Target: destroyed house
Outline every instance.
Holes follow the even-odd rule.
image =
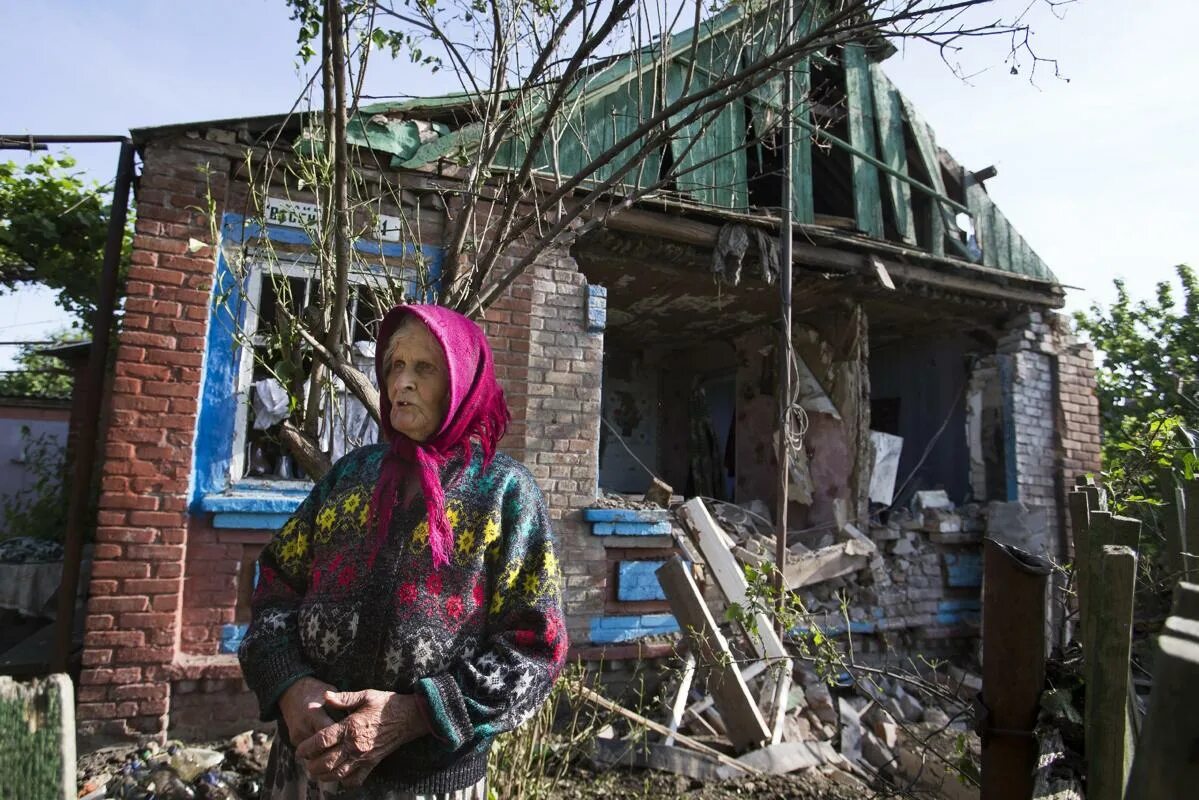
[[[977,646],[982,536],[988,530],[1056,559],[1067,558],[1063,477],[1097,468],[1099,443],[1091,356],[1054,312],[1064,302],[1061,284],[990,199],[984,182],[1003,179],[958,164],[883,71],[883,48],[831,46],[798,67],[794,185],[784,192],[777,143],[756,133],[778,112],[779,78],[685,129],[634,173],[618,180],[575,241],[544,253],[482,316],[515,420],[501,447],[528,465],[546,491],[559,539],[573,657],[611,662],[668,655],[680,629],[655,573],[687,536],[673,512],[634,501],[657,475],[683,498],[704,497],[742,560],[769,558],[777,483],[778,271],[792,268],[795,416],[803,421],[792,473],[788,577],[827,632],[855,635],[858,652],[958,653]],[[263,181],[252,165],[303,143],[302,118],[275,116],[178,125],[133,132],[143,164],[137,187],[137,228],[114,369],[78,699],[79,733],[98,737],[243,731],[257,716],[233,655],[248,619],[256,556],[310,487],[271,434],[272,392],[254,362],[275,302],[312,302],[311,189],[279,176]],[[479,138],[468,101],[451,97],[364,106],[350,122],[353,149],[366,180],[392,189],[355,247],[379,271],[417,270],[435,284],[444,254],[448,196]],[[709,81],[746,28],[736,7],[704,24],[695,46],[659,59],[615,58],[591,75],[571,106],[543,180],[561,180],[627,131],[620,127],[688,81]],[[326,435],[335,453],[372,435],[360,409],[341,397]],[[354,356],[370,364],[371,315],[351,298]],[[793,264],[779,265],[779,206],[787,195],[794,214]],[[617,214],[606,209],[683,161],[690,168]],[[503,147],[496,171],[521,163],[529,143],[516,136]],[[850,596],[847,626],[836,593]],[[600,170],[580,190],[609,177]]]

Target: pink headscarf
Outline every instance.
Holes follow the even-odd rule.
[[[478,440],[483,451],[485,465],[490,462],[511,418],[501,389],[495,377],[492,353],[484,334],[477,324],[455,311],[436,305],[413,304],[394,306],[382,320],[376,346],[376,371],[380,392],[380,423],[383,437],[390,442],[372,498],[372,515],[378,522],[378,547],[386,540],[392,509],[399,500],[401,485],[415,473],[419,478],[426,507],[434,569],[448,563],[454,542],[454,534],[446,516],[444,490],[440,480],[440,469],[456,451],[461,451],[465,460],[469,462],[472,439]],[[391,337],[406,315],[412,315],[424,324],[443,349],[448,367],[448,409],[440,427],[426,442],[419,443],[396,431],[390,423],[391,402],[388,393],[385,357]]]

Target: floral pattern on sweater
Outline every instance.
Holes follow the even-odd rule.
[[[378,766],[367,783],[392,791],[446,792],[472,785],[482,775],[491,739],[529,718],[545,699],[564,664],[568,645],[561,604],[561,579],[547,507],[533,477],[521,464],[501,454],[485,467],[477,450],[467,465],[457,458],[443,468],[447,515],[456,537],[449,564],[434,570],[423,503],[420,498],[394,509],[385,541],[378,538],[370,513],[370,500],[386,446],[374,445],[349,453],[317,485],[260,556],[252,619],[239,653],[247,683],[258,696],[264,720],[278,718],[278,698],[297,679],[310,674],[345,691],[370,688],[419,694],[428,710],[433,734],[402,747]],[[281,735],[275,746],[288,746]]]

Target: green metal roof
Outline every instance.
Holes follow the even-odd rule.
[[[850,153],[854,218],[861,233],[1016,274],[1056,282],[1055,276],[991,200],[984,187],[964,171],[955,182],[965,187],[964,203],[948,197],[934,133],[860,45],[846,45],[838,68],[844,70],[848,141],[818,130],[805,101],[794,115],[799,128]],[[661,42],[621,55],[592,73],[573,89],[555,122],[553,141],[544,141],[534,156],[535,171],[546,176],[579,174],[600,154],[636,131],[645,118],[737,69],[743,55],[760,54],[777,36],[779,22],[733,6],[691,30],[678,33]],[[775,77],[746,97],[730,101],[702,118],[683,125],[673,138],[671,152],[678,175],[671,190],[713,210],[748,211],[750,207],[746,119],[764,120],[778,105],[783,77]],[[439,159],[464,160],[478,147],[480,123],[450,127],[419,128],[416,118],[470,118],[475,98],[465,93],[361,107],[349,131],[351,142],[393,154],[392,166],[415,168]],[[797,136],[793,153],[795,181],[790,202],[797,222],[815,222],[812,136]],[[619,179],[614,192],[650,187],[659,177],[662,153],[652,149],[639,155],[637,168]],[[520,132],[532,126],[517,124],[517,132],[500,149],[494,167],[516,169],[524,162],[531,137]],[[641,138],[584,181],[585,188],[611,179],[615,168],[643,149]],[[795,68],[795,98],[806,98],[810,73],[806,58]],[[966,210],[974,220],[975,240],[965,243],[954,217]],[[544,108],[534,100],[521,111],[526,121],[536,120]],[[682,122],[694,105],[671,117],[672,124]],[[913,195],[931,197],[931,202],[914,205]],[[915,164],[909,163],[909,151],[918,155]]]

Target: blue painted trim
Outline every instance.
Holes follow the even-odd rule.
[[[235,419],[237,408],[237,377],[241,349],[236,345],[235,332],[245,321],[246,305],[241,299],[245,287],[236,280],[218,243],[218,260],[209,309],[209,323],[203,364],[200,408],[198,413],[192,471],[193,509],[197,500],[207,493],[223,491],[229,484]]]
[[[251,513],[221,512],[213,514],[212,527],[220,529],[255,530],[261,530],[278,531],[290,518],[291,514]]]
[[[879,626],[877,622],[871,621],[850,621],[848,631],[855,635],[873,634],[878,632]],[[835,638],[845,635],[847,631],[845,624],[839,624],[820,628],[820,632],[827,638]],[[796,626],[789,631],[790,636],[805,636],[816,632],[813,628],[802,626]]]
[[[663,560],[640,560],[636,561],[623,561],[618,564],[616,599],[625,602],[665,600],[666,596],[658,580],[656,570],[667,562]]]
[[[946,567],[947,585],[957,588],[974,588],[982,586],[982,572],[983,566],[981,553],[947,553],[943,555]]]
[[[201,377],[200,405],[194,441],[191,486],[191,512],[277,513],[274,509],[264,509],[234,501],[236,506],[204,509],[209,496],[226,493],[231,483],[230,469],[238,398],[237,383],[241,352],[235,333],[244,323],[248,305],[242,301],[246,286],[237,280],[224,255],[223,244],[265,238],[276,243],[306,245],[311,243],[305,231],[273,225],[262,226],[240,214],[225,213],[222,218],[220,241],[216,242],[217,262],[210,299],[208,326]],[[443,248],[431,246],[358,240],[353,244],[361,253],[398,259],[420,253],[426,258],[429,284],[422,298],[428,302],[435,299],[442,272]],[[413,280],[407,288],[409,297],[421,297],[419,288]],[[287,494],[286,490],[264,488],[263,494]],[[269,523],[264,521],[258,526],[241,525],[237,527],[262,527]],[[296,483],[307,491],[308,483]]]
[[[280,490],[276,492],[246,491],[238,491],[235,485],[233,493],[223,494],[209,494],[197,500],[197,510],[204,512],[243,512],[292,514],[311,490],[311,483],[295,489]]]
[[[583,519],[590,522],[650,523],[656,523],[670,520],[667,509],[621,509],[599,508],[585,508],[582,512]]]
[[[1019,500],[1019,482],[1018,477],[1015,414],[1015,393],[1013,369],[1015,355],[1001,355],[998,359],[999,372],[1003,402],[1002,413],[1004,433],[1004,442],[1005,456],[1004,460],[1007,501],[1012,502]]]
[[[587,325],[586,329],[588,333],[603,333],[606,329],[607,292],[605,286],[588,284],[588,289],[586,309]]]
[[[679,632],[679,626],[672,614],[655,614],[653,615],[595,617],[590,620],[590,642],[597,644],[607,644],[625,642],[647,637]]]
[[[646,523],[606,523],[594,523],[592,527],[592,534],[599,536],[637,536],[668,535],[672,532],[670,522]]]
[[[222,627],[220,637],[219,652],[223,654],[236,654],[239,648],[248,628],[247,624],[227,624]]]
[[[958,599],[954,600],[943,600],[938,603],[937,622],[942,625],[977,624],[981,621],[981,599]]]

